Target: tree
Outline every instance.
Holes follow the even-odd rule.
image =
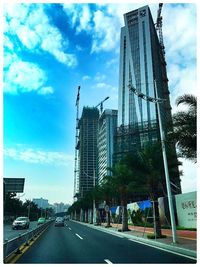
[[[197,98],[194,96],[190,94],[185,94],[185,95],[178,97],[176,101],[177,106],[181,104],[184,104],[188,106],[188,110],[186,111],[180,111],[174,114],[173,117],[173,127],[174,131],[172,134],[172,138],[174,138],[176,142],[179,152],[179,156],[191,160],[196,163],[197,155],[197,102]]]
[[[102,200],[104,200],[109,207],[109,209],[111,205],[111,201],[114,194],[112,182],[112,177],[110,176],[104,176],[103,180],[100,187],[101,197],[102,195]],[[110,211],[108,211],[110,210],[106,211],[106,227],[111,227],[110,222]]]
[[[17,198],[17,194],[15,193],[6,193],[5,197],[4,208],[4,215],[7,215],[16,217],[22,215],[24,215],[23,204],[21,200]]]
[[[128,231],[128,220],[127,203],[128,197],[130,193],[136,191],[138,188],[138,182],[139,182],[137,174],[137,170],[138,169],[134,168],[135,173],[134,174],[133,169],[130,168],[127,163],[127,158],[124,158],[124,159],[117,163],[111,170],[112,172],[111,181],[113,188],[119,195],[120,199],[120,203],[122,207],[122,227],[121,231]],[[135,161],[135,165],[133,166],[136,166],[136,158],[134,157]]]

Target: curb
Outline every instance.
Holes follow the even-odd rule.
[[[163,243],[156,241],[130,235],[124,232],[119,232],[110,228],[104,228],[90,224],[72,220],[75,222],[79,223],[97,230],[112,234],[115,233],[115,235],[121,236],[130,239],[134,240],[136,242],[146,245],[154,247],[159,249],[163,249],[170,252],[174,252],[184,256],[193,257],[191,258],[197,260],[197,251],[192,250],[180,247],[179,247],[175,244],[171,244],[171,245]]]

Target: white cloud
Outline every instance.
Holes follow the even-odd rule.
[[[169,86],[171,101],[172,111],[173,113],[177,112],[180,108],[175,105],[175,101],[178,96],[182,95],[187,93],[197,95],[197,84],[196,61],[196,38],[197,34],[196,19],[196,8],[195,4],[182,4],[176,5],[170,4],[172,5],[164,5],[163,10],[163,35],[165,48],[166,52],[167,70],[169,81]],[[171,19],[173,16],[173,20]]]
[[[88,5],[83,5],[82,9],[79,15],[80,17],[80,24],[77,28],[77,33],[83,30],[86,30],[87,31],[91,29],[90,23],[91,17],[91,13],[89,8]]]
[[[54,90],[52,87],[42,87],[38,92],[39,94],[44,95],[49,94],[53,94]]]
[[[107,16],[101,11],[99,10],[94,13],[93,23],[94,22],[94,29],[93,37],[94,35],[93,42],[91,52],[107,51],[109,51],[116,48],[116,44],[120,44],[119,43],[120,30],[119,32],[120,25],[119,20],[115,17]]]
[[[72,155],[66,154],[61,152],[53,151],[44,151],[39,149],[25,148],[20,147],[22,148],[17,147],[19,148],[5,148],[4,151],[4,157],[9,159],[22,161],[33,164],[48,164],[57,166],[64,165],[68,165],[73,164],[74,159]]]
[[[91,79],[91,77],[87,75],[86,75],[82,77],[82,80],[86,81],[87,80]]]
[[[99,83],[95,84],[95,88],[97,88],[106,92],[109,97],[110,95],[111,100],[116,102],[118,99],[118,92],[117,88],[111,85],[104,82],[97,82]]]
[[[103,81],[107,78],[106,77],[105,75],[98,72],[94,78],[96,81]]]
[[[181,169],[179,170],[183,170],[183,176],[181,178],[181,184],[183,193],[185,193],[195,191],[197,190],[197,168],[196,164],[192,163],[192,162],[182,158],[180,158],[180,160],[183,164],[183,166],[179,168]]]
[[[4,92],[7,93],[14,94],[34,91],[38,93],[41,93],[41,87],[43,87],[47,80],[47,77],[45,72],[36,64],[35,64],[28,62],[23,61],[14,54],[10,54],[6,53],[4,59],[4,67],[7,68],[7,71],[4,71]],[[52,93],[52,90],[46,90],[46,93]],[[43,93],[44,95],[44,90]]]
[[[68,45],[68,40],[63,38],[59,30],[51,24],[47,16],[44,11],[44,6],[41,4],[14,4],[13,3],[5,5],[5,26],[4,30],[6,34],[12,36],[16,35],[24,46],[31,51],[35,52],[40,51],[47,52],[54,56],[58,61],[70,67],[73,67],[77,65],[77,60],[75,55],[70,53],[66,52]]]

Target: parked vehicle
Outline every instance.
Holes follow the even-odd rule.
[[[46,221],[47,220],[43,217],[40,217],[37,222],[37,225],[40,225],[45,223]]]
[[[30,221],[28,217],[19,217],[15,219],[12,225],[12,229],[28,229],[30,224]]]
[[[64,218],[62,217],[57,217],[55,221],[55,226],[64,226]]]

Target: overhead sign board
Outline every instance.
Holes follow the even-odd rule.
[[[5,193],[23,193],[24,189],[25,178],[3,178],[4,186]]]

